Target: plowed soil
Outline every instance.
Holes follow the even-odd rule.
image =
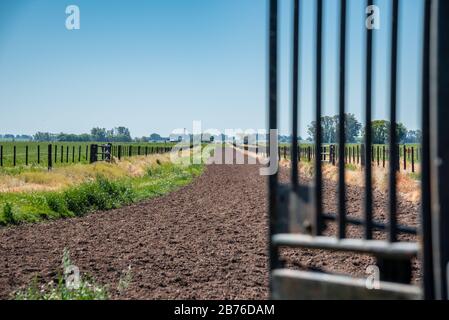
[[[259,176],[259,165],[209,165],[203,174],[191,184],[170,194],[126,207],[106,212],[97,212],[84,217],[29,225],[0,228],[0,298],[8,299],[15,290],[27,286],[35,278],[44,283],[56,278],[61,269],[61,259],[64,247],[70,251],[72,261],[81,271],[94,277],[97,282],[108,286],[113,299],[263,299],[268,297],[267,282],[267,224],[266,177]],[[367,266],[373,262],[371,258],[339,253],[284,250],[283,257],[294,268],[328,270],[362,276]],[[363,188],[348,187],[348,212],[357,216],[362,210]],[[417,204],[401,201],[399,205],[399,214],[402,222],[412,225],[416,223]],[[324,188],[326,211],[335,211],[337,190],[335,184],[327,182]],[[376,215],[380,219],[385,218],[386,195],[377,191],[374,195]],[[126,290],[119,292],[117,286],[124,272],[131,265],[131,282]],[[359,236],[362,231],[351,227],[348,236]],[[287,170],[283,169],[280,179],[287,180]],[[329,226],[329,233],[333,233],[333,226]]]

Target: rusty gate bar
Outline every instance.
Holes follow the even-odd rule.
[[[422,130],[422,140],[421,145],[422,149],[421,170],[421,225],[422,249],[423,289],[424,299],[435,299],[434,290],[433,261],[432,246],[431,208],[430,203],[430,137],[429,133],[430,121],[429,115],[430,101],[429,82],[430,84],[430,65],[429,61],[430,49],[430,28],[431,0],[425,0],[424,5],[424,29],[423,34],[422,75],[422,100],[421,104]]]
[[[321,95],[322,81],[322,50],[323,4],[323,0],[317,0],[316,17],[316,68],[315,73],[316,86],[315,90],[316,98],[315,96],[316,110],[315,145],[315,204],[315,235],[321,235],[323,226],[322,211],[322,169],[321,165],[322,157],[322,130],[321,125],[322,103]]]
[[[449,121],[449,58],[449,19],[449,1],[433,0],[431,11],[431,43],[430,66],[430,118],[431,142],[430,146],[431,172],[431,188],[432,224],[434,256],[435,299],[448,299],[448,277],[447,277],[449,258],[449,201],[448,192],[449,170],[449,137],[447,125]]]
[[[390,87],[390,143],[389,186],[389,241],[393,242],[397,241],[397,219],[396,215],[397,205],[396,182],[396,166],[398,166],[398,157],[397,140],[396,123],[397,87],[397,75],[398,69],[397,58],[398,36],[398,12],[399,0],[392,0],[392,25],[391,48],[391,52]]]
[[[338,175],[338,238],[345,238],[346,232],[346,213],[345,198],[346,194],[345,185],[345,156],[344,158],[346,138],[345,129],[345,104],[346,64],[346,11],[347,0],[341,0],[340,5],[340,49],[339,58],[340,62],[339,79],[339,139],[338,152],[339,156],[338,167],[339,174]],[[333,157],[335,158],[335,146],[333,149],[334,153]]]
[[[365,220],[365,226],[364,231],[365,235],[365,239],[369,240],[372,239],[372,167],[371,158],[372,130],[371,126],[372,116],[372,71],[373,59],[372,55],[373,45],[373,33],[372,29],[366,28],[366,62],[365,99],[365,159],[364,173],[365,185],[364,210]],[[373,5],[373,0],[367,0],[367,6]]]
[[[299,0],[294,0],[293,27],[293,53],[292,51],[293,58],[292,87],[292,136],[291,157],[291,175],[292,187],[293,191],[298,191],[298,122],[298,90],[299,74],[298,75],[299,60]]]

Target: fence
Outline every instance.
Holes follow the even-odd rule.
[[[321,161],[337,166],[340,158],[338,145],[332,144],[328,145],[322,145],[321,151],[317,153],[314,145],[302,146],[297,146],[297,162],[305,161],[310,162],[315,159],[316,154],[321,154]],[[422,156],[422,149],[420,145],[397,145],[397,162],[395,167],[397,171],[410,171],[413,173],[417,172],[417,165],[421,162]],[[349,164],[358,165],[362,167],[365,165],[365,155],[364,144],[354,144],[344,146],[344,154],[343,159],[345,164]],[[384,168],[388,167],[390,156],[389,145],[371,145],[371,163],[375,166]],[[278,149],[279,160],[284,159],[290,159],[292,153],[291,146],[279,146]]]
[[[0,167],[15,167],[20,165],[29,166],[33,165],[42,166],[47,166],[49,169],[57,165],[64,165],[78,163],[87,163],[91,162],[91,144],[71,145],[49,144],[24,144],[18,145],[9,144],[5,145],[0,145]],[[112,145],[111,150],[112,157],[119,159],[126,157],[139,156],[169,152],[173,147],[170,145],[127,145]],[[104,160],[104,153],[101,157],[101,160]]]

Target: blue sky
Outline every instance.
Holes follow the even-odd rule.
[[[128,126],[135,137],[157,132],[166,135],[176,128],[190,129],[194,120],[202,120],[204,129],[247,128],[266,128],[266,62],[267,0],[69,0],[1,0],[0,6],[0,133],[33,133],[39,131],[83,133],[95,126],[111,128],[120,125]],[[422,0],[406,0],[401,3],[401,63],[399,101],[399,119],[410,128],[417,128],[419,124],[420,49]],[[363,119],[364,0],[349,0],[348,111]],[[306,125],[313,119],[314,93],[313,69],[314,49],[314,0],[303,0],[302,30],[301,47],[301,107],[300,132],[305,137]],[[338,0],[325,0],[325,78],[323,96],[325,114],[335,114],[337,109],[337,52]],[[381,11],[381,29],[376,31],[375,104],[374,118],[387,118],[388,98],[389,0],[378,0]],[[281,130],[287,134],[289,127],[291,40],[291,0],[281,0],[281,82]],[[65,7],[73,4],[78,5],[81,12],[81,30],[68,31],[65,27]]]

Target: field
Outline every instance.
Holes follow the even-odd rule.
[[[18,168],[9,170],[5,169],[0,176],[0,224],[6,225],[68,217],[82,216],[91,211],[100,210],[108,210],[148,198],[166,193],[189,182],[196,176],[200,174],[202,169],[201,165],[182,166],[171,163],[169,155],[165,153],[145,156],[135,156],[116,160],[112,163],[100,162],[89,164],[78,163],[68,166],[57,167],[50,171],[43,167]]]
[[[268,299],[266,236],[267,224],[265,217],[267,204],[267,178],[259,175],[259,165],[223,165],[213,164],[207,166],[203,173],[190,184],[174,192],[119,208],[87,215],[80,215],[73,219],[60,219],[43,223],[0,228],[0,236],[4,259],[0,260],[0,297],[6,299],[19,289],[27,290],[35,277],[39,277],[39,285],[57,281],[57,275],[61,270],[61,258],[66,250],[70,251],[72,263],[79,267],[82,273],[92,275],[96,283],[108,288],[108,299]],[[363,277],[367,267],[373,264],[372,258],[339,252],[334,255],[323,251],[297,250],[282,250],[282,256],[289,265]],[[363,211],[363,186],[348,184],[347,189],[347,207],[352,216],[359,216]],[[401,197],[398,206],[398,218],[401,223],[416,225],[419,202],[412,202]],[[337,188],[335,182],[325,173],[326,182],[323,191],[323,200],[325,212],[337,212]],[[380,221],[385,221],[388,194],[376,188],[374,192],[374,217]],[[145,190],[154,178],[159,187],[174,180],[158,179],[158,173],[154,172],[139,184]],[[58,195],[51,205],[59,211],[64,212],[65,195]],[[289,180],[289,169],[281,165],[279,179],[286,184]],[[119,290],[118,285],[128,275],[127,270],[131,270],[127,288]],[[348,232],[350,237],[360,237],[362,229],[353,227]],[[101,196],[106,185],[99,185],[89,186]],[[301,170],[302,183],[312,183],[310,177]],[[179,169],[167,167],[167,172],[176,177]],[[335,226],[330,222],[329,229],[330,234],[335,234]],[[97,205],[109,204],[109,199],[98,201]],[[414,272],[419,272],[419,266],[413,265]],[[59,168],[68,170],[78,165]],[[310,164],[302,162],[301,166],[307,168]],[[127,161],[132,161],[140,157],[131,157]]]
[[[57,142],[53,143],[45,142],[4,142],[0,141],[0,167],[27,166],[41,166],[46,167],[48,164],[48,150],[50,144],[52,148],[52,166],[58,166],[76,163],[88,163],[90,154],[89,145],[94,144],[103,144],[105,143],[87,142]],[[156,148],[164,148],[173,146],[173,143],[114,143],[113,151],[118,152],[118,146],[122,146],[123,151],[122,156],[129,156],[131,150],[131,155],[144,155],[146,147],[148,153],[156,153]]]

